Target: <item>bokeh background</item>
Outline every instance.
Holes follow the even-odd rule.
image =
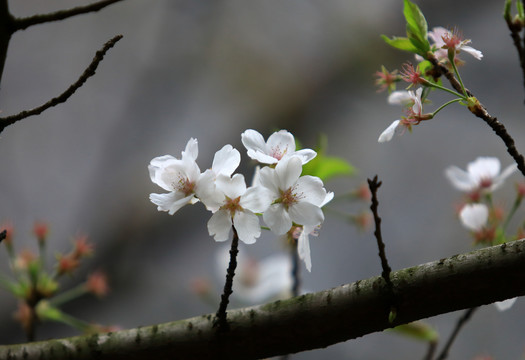
[[[252,169],[239,138],[244,129],[253,128],[267,136],[277,129],[288,129],[307,147],[314,147],[319,133],[327,134],[330,154],[348,159],[358,170],[357,175],[328,182],[325,187],[339,194],[347,193],[377,174],[384,183],[380,190],[380,210],[390,264],[395,270],[471,250],[472,240],[456,219],[454,206],[462,197],[444,178],[444,168],[453,164],[463,167],[478,156],[497,156],[505,167],[512,162],[502,143],[483,122],[458,105],[444,109],[437,118],[388,143],[379,145],[376,138],[402,112],[386,103],[386,93],[376,93],[373,74],[382,64],[393,70],[411,57],[385,45],[379,35],[404,35],[402,0],[220,0],[127,0],[96,13],[18,31],[12,38],[0,90],[0,107],[3,116],[40,105],[73,83],[105,41],[118,33],[125,36],[108,54],[95,75],[68,102],[7,128],[0,136],[0,221],[11,221],[15,227],[15,247],[37,249],[30,231],[36,220],[50,224],[49,252],[67,251],[75,234],[87,234],[96,245],[96,254],[66,286],[72,286],[92,269],[104,269],[110,277],[112,292],[102,301],[87,297],[69,304],[64,310],[83,319],[127,328],[190,317],[217,310],[191,292],[192,279],[203,277],[221,286],[214,262],[221,245],[207,235],[206,224],[209,215],[199,206],[185,207],[174,216],[158,212],[147,196],[152,192],[163,192],[150,181],[146,167],[153,157],[166,154],[179,156],[190,136],[198,139],[200,168],[210,167],[214,152],[229,142],[244,155],[240,171],[250,178]],[[485,56],[481,62],[464,53],[465,66],[460,70],[467,86],[516,138],[518,150],[525,153],[523,107],[524,91],[517,56],[501,14],[504,1],[461,2],[449,0],[417,1],[431,26],[458,27]],[[380,265],[372,230],[362,231],[343,218],[329,213],[319,236],[311,241],[313,268],[310,274],[303,267],[302,278],[305,290],[316,291],[380,274]],[[492,355],[496,359],[522,359],[525,347],[523,320],[525,305],[520,298],[511,310],[499,314],[492,305],[479,310],[455,343],[450,359],[471,359],[480,354]],[[427,345],[387,332],[292,356],[297,359],[422,359]],[[13,15],[21,17],[87,4],[78,0],[18,0],[8,2]],[[0,344],[24,341],[23,333],[11,316],[17,302],[3,289],[0,293]],[[255,245],[242,249],[257,259],[282,251],[282,246],[267,233]],[[455,313],[429,319],[445,340],[461,313]],[[496,201],[507,208],[513,202],[513,183],[522,179],[516,173],[496,195]],[[77,334],[62,325],[46,325],[38,329],[39,339]],[[347,205],[344,201],[333,206],[355,214],[368,205]],[[429,110],[450,98],[436,93]],[[0,270],[7,271],[5,249],[0,250]]]

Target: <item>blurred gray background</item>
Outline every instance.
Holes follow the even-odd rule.
[[[266,137],[275,129],[289,129],[307,147],[314,147],[319,132],[328,135],[330,154],[346,158],[360,170],[356,176],[327,182],[327,188],[343,195],[377,173],[383,182],[380,192],[380,210],[390,264],[395,270],[471,250],[471,239],[455,218],[454,207],[462,196],[449,185],[442,172],[452,163],[463,168],[478,156],[497,156],[505,167],[512,162],[502,143],[482,121],[458,105],[444,109],[437,118],[388,143],[377,144],[378,135],[401,114],[400,108],[387,105],[385,93],[376,93],[373,74],[382,64],[393,70],[411,57],[385,45],[379,35],[404,35],[402,0],[222,0],[163,0],[149,1],[127,0],[96,13],[34,27],[13,35],[0,90],[0,108],[3,117],[42,104],[75,81],[104,42],[119,33],[125,36],[108,54],[95,75],[68,102],[7,128],[0,136],[0,220],[14,223],[16,248],[36,247],[30,231],[36,220],[50,223],[49,253],[68,250],[73,236],[85,232],[96,245],[96,254],[66,286],[72,286],[90,269],[103,268],[110,276],[112,291],[102,302],[87,296],[68,305],[64,310],[83,319],[127,328],[190,317],[216,311],[190,291],[191,280],[199,276],[215,280],[214,260],[220,245],[207,235],[206,225],[209,215],[199,206],[186,207],[173,216],[158,212],[148,199],[150,192],[163,192],[149,180],[147,166],[151,158],[169,153],[178,157],[190,137],[198,138],[200,169],[210,166],[214,152],[228,143],[242,151],[244,163],[239,170],[249,177],[252,170],[239,137],[245,129],[254,128]],[[481,62],[463,53],[467,64],[461,70],[465,84],[516,138],[518,150],[525,153],[523,107],[524,92],[517,56],[501,15],[504,1],[459,2],[450,0],[418,1],[431,26],[458,27],[485,56]],[[360,231],[343,219],[329,214],[318,238],[311,239],[313,273],[302,272],[305,289],[316,291],[380,274],[380,266],[372,230]],[[523,320],[525,305],[520,298],[511,310],[499,314],[492,305],[482,308],[461,333],[449,359],[470,359],[479,354],[490,354],[496,359],[522,359],[525,347]],[[292,356],[296,359],[422,359],[427,345],[386,332]],[[24,341],[23,333],[11,317],[17,303],[8,292],[0,291],[0,344]],[[18,0],[9,3],[13,15],[21,17],[87,4],[78,0]],[[282,250],[278,242],[267,233],[245,251],[256,257],[263,257]],[[439,330],[444,342],[460,313],[452,313],[428,320]],[[39,339],[77,334],[61,325],[47,325],[38,329]],[[516,173],[494,199],[505,207],[513,202],[513,183],[521,179]],[[434,93],[429,111],[450,98]],[[364,206],[337,204],[339,210],[360,211]],[[0,250],[0,270],[7,271],[5,249]]]

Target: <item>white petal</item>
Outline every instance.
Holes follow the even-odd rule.
[[[320,207],[326,197],[326,191],[323,186],[323,183],[321,179],[317,177],[306,175],[308,176],[303,176],[298,179],[295,186],[295,190],[300,197],[302,201],[306,201]]]
[[[395,120],[392,124],[387,127],[381,134],[378,139],[378,142],[381,143],[387,142],[391,140],[396,132],[397,127],[399,126],[400,120]]]
[[[462,224],[467,228],[474,231],[478,231],[482,229],[486,225],[488,218],[488,209],[486,205],[482,204],[466,204],[462,209],[459,214]]]
[[[260,187],[252,187],[248,188],[240,200],[240,206],[251,211],[255,213],[263,213],[269,207],[273,200],[272,195],[266,188]]]
[[[264,221],[276,235],[282,235],[289,231],[292,225],[292,221],[288,213],[281,204],[272,204],[263,214],[263,219]]]
[[[292,154],[294,155],[292,156],[297,156],[301,158],[303,164],[305,164],[309,162],[311,160],[316,157],[317,153],[314,150],[310,149],[301,149]]]
[[[482,52],[473,48],[470,46],[464,46],[466,45],[459,47],[459,50],[464,51],[468,53],[474,57],[479,60],[481,60],[483,56]]]
[[[400,91],[395,91],[390,94],[388,98],[388,103],[394,105],[411,106],[413,102],[413,97],[410,93],[410,91],[407,91],[404,90]]]
[[[321,207],[322,207],[331,201],[334,197],[334,192],[327,192],[327,193],[324,200],[323,201],[320,206]]]
[[[221,190],[225,195],[231,199],[234,199],[242,195],[246,192],[246,186],[243,174],[236,174],[231,178],[227,176],[221,174],[217,176],[216,183],[217,188]]]
[[[194,199],[195,199],[193,195],[191,195],[184,197],[182,193],[178,192],[169,192],[171,193],[161,194],[152,193],[149,197],[151,202],[158,206],[158,211],[167,211],[171,216],[183,206],[189,203]]]
[[[261,235],[261,230],[258,217],[250,211],[242,211],[236,213],[233,219],[233,223],[237,231],[240,240],[247,244],[251,244],[255,243],[256,239]]]
[[[266,151],[266,143],[262,135],[258,132],[251,129],[249,129],[241,134],[241,140],[246,149],[248,150],[264,152]]]
[[[249,149],[247,153],[249,157],[261,163],[266,164],[274,164],[278,162],[278,159],[259,151],[256,151]]]
[[[434,27],[431,32],[430,30],[428,33],[428,37],[432,39],[436,47],[440,48],[444,45],[445,45],[444,41],[442,37],[445,35],[451,33],[446,28],[442,27]]]
[[[208,210],[214,212],[218,210],[220,206],[224,204],[225,197],[223,192],[215,186],[215,173],[209,169],[202,173],[196,183],[195,190],[196,195],[204,204]]]
[[[215,241],[224,241],[228,240],[230,231],[232,224],[231,217],[229,213],[223,210],[218,210],[220,211],[215,212],[209,220],[207,224],[208,230],[210,236],[214,236]]]
[[[513,298],[498,302],[495,302],[494,304],[499,311],[504,311],[510,309],[513,305],[517,299],[517,297],[516,297],[514,298]]]
[[[445,170],[445,174],[448,179],[455,188],[461,191],[466,191],[468,192],[474,190],[478,185],[477,181],[471,177],[469,173],[455,166],[450,166]]]
[[[308,236],[311,229],[310,227],[303,227],[303,230],[300,235],[298,239],[297,249],[298,251],[299,258],[303,260],[308,271],[311,272],[311,269],[312,265],[311,260],[309,240],[309,236]]]
[[[270,191],[272,195],[274,200],[280,196],[280,191],[278,181],[279,183],[277,174],[275,170],[269,167],[265,167],[260,170],[259,177],[259,181],[260,185],[264,187]]]
[[[266,145],[267,150],[267,154],[279,160],[282,159],[283,156],[293,154],[295,151],[295,143],[294,138],[292,134],[285,130],[281,130],[274,133],[268,138]]]
[[[212,170],[217,174],[223,174],[229,176],[236,170],[240,163],[240,155],[239,151],[235,149],[230,145],[228,144],[218,151],[215,154],[212,165]]]
[[[315,226],[321,224],[324,220],[324,215],[321,209],[317,206],[313,204],[306,202],[299,202],[289,207],[288,212],[291,220],[297,224]]]
[[[282,160],[276,165],[275,170],[277,174],[278,182],[278,187],[282,190],[286,190],[294,185],[300,176],[302,169],[302,161],[297,157],[291,157]]]
[[[198,143],[197,139],[192,138],[191,137],[186,146],[185,151],[182,152],[182,157],[188,157],[193,160],[196,160],[198,156]]]
[[[495,190],[500,187],[504,183],[505,179],[511,175],[516,171],[518,170],[517,165],[518,164],[512,164],[505,168],[503,172],[493,180],[493,184],[491,188],[492,191]]]
[[[467,170],[471,177],[479,182],[482,179],[492,179],[499,174],[500,170],[500,162],[498,158],[492,157],[478,157],[475,161],[471,162],[467,165]]]

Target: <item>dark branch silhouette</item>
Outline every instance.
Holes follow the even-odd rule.
[[[49,108],[65,102],[85,83],[87,79],[94,75],[98,66],[103,59],[107,51],[114,46],[116,42],[122,38],[122,35],[117,35],[107,42],[96,54],[89,66],[85,70],[76,82],[69,86],[69,88],[60,95],[52,99],[40,106],[31,110],[23,111],[15,115],[0,118],[0,133],[8,126],[13,124],[18,121],[34,115],[38,115]]]
[[[112,4],[119,2],[124,0],[104,0],[92,4],[59,11],[47,14],[36,15],[24,18],[15,18],[13,24],[13,32],[20,30],[23,30],[31,26],[45,23],[50,22],[63,20],[77,15],[89,13],[98,11]]]

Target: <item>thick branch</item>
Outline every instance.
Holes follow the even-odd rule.
[[[453,311],[482,305],[525,294],[525,239],[460,255],[390,273],[397,295],[397,316],[393,324],[389,323],[388,317],[390,309],[388,290],[383,277],[376,277],[331,289],[265,305],[229,311],[228,318],[230,329],[226,332],[219,332],[213,328],[214,314],[158,325],[103,334],[16,345],[0,346],[0,358],[11,359],[152,359],[208,359],[217,358],[218,354],[228,354],[228,359],[255,359],[325,347],[343,341],[386,329],[393,326]]]
[[[39,15],[35,15],[30,17],[22,18],[16,18],[14,21],[13,31],[23,30],[31,26],[44,23],[63,20],[67,18],[86,13],[96,12],[114,3],[118,2],[123,0],[103,0],[89,5],[77,7],[71,9],[63,10],[52,13]]]

